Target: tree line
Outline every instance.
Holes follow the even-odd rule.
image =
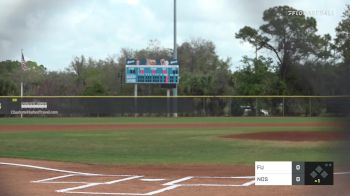
[[[215,44],[209,40],[197,39],[185,42],[178,46],[178,59],[180,66],[180,74],[179,95],[340,95],[349,94],[350,90],[349,80],[350,76],[350,5],[347,5],[340,21],[335,30],[335,35],[333,39],[329,34],[319,35],[317,31],[317,23],[315,18],[302,15],[289,15],[288,11],[297,11],[293,8],[288,6],[278,6],[267,9],[263,14],[263,23],[258,29],[247,26],[242,27],[238,32],[233,32],[232,39],[238,39],[251,45],[256,51],[254,56],[243,56],[238,70],[231,70],[232,63],[230,59],[221,59],[217,53]],[[171,59],[173,53],[172,49],[165,48],[156,40],[151,40],[146,48],[139,50],[122,48],[118,58],[111,57],[101,60],[97,60],[83,55],[74,58],[68,67],[63,71],[48,71],[45,66],[32,61],[27,61],[28,71],[22,71],[21,62],[9,60],[0,62],[0,96],[19,95],[20,87],[20,81],[25,81],[24,91],[26,95],[133,95],[133,85],[125,84],[125,77],[124,73],[126,58],[136,58]],[[157,85],[139,85],[139,95],[164,95],[166,90]]]

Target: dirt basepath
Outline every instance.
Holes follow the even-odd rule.
[[[89,130],[117,130],[140,129],[173,129],[182,128],[180,129],[189,128],[219,128],[242,127],[338,127],[342,126],[338,123],[328,122],[309,122],[305,123],[187,123],[165,124],[149,124],[145,123],[125,124],[68,124],[34,125],[0,125],[0,132],[11,131],[53,131],[76,130],[80,130],[84,131]]]
[[[0,158],[0,195],[21,196],[33,195],[40,196],[61,196],[68,195],[77,196],[90,194],[99,195],[113,194],[126,195],[146,195],[187,196],[198,195],[209,196],[254,195],[263,196],[267,195],[272,196],[282,195],[286,196],[299,195],[309,195],[313,196],[332,195],[348,195],[350,191],[348,184],[350,175],[335,175],[335,186],[256,186],[252,183],[254,171],[253,166],[228,165],[164,165],[142,166],[107,166],[45,161],[39,161],[20,159],[4,158]],[[238,179],[233,177],[242,177]]]

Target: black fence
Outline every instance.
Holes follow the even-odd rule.
[[[340,96],[180,96],[176,97],[146,96],[137,97],[119,96],[62,97],[49,97],[29,96],[27,97],[0,97],[0,116],[5,117],[34,116],[63,116],[67,117],[74,116],[171,116],[176,113],[179,116],[341,116],[345,115],[345,110],[350,104],[350,97]]]

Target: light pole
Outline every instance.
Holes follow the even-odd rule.
[[[176,7],[176,0],[174,0],[174,40],[173,57],[175,59],[177,59],[177,23],[176,18],[177,20]],[[177,114],[177,98],[176,98],[178,94],[178,89],[177,84],[175,84],[175,88],[173,88],[173,96],[175,97],[174,100],[174,117],[175,117],[179,116]]]
[[[176,59],[177,59],[177,26],[176,21],[177,23],[176,18],[177,20],[176,7],[176,0],[174,0],[174,45],[173,58]]]

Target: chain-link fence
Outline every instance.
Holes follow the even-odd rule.
[[[46,97],[36,96],[28,96],[26,97],[0,97],[0,116],[10,117],[25,116],[126,116],[170,116],[175,113],[179,116],[344,116],[344,110],[350,103],[350,97],[346,96],[182,96],[174,97],[152,96],[142,96],[138,97],[126,96],[89,96],[85,97],[75,96]]]

